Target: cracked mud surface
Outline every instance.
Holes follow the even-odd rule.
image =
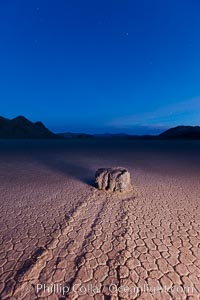
[[[50,141],[41,145],[37,142],[28,142],[27,147],[21,140],[15,145],[10,142],[1,142],[0,159],[1,236],[0,265],[0,287],[1,299],[147,299],[200,299],[200,197],[199,144],[177,144],[167,147],[149,141],[149,146],[142,144],[128,143],[123,146],[114,141],[112,145],[107,142],[57,142],[53,146]],[[111,194],[96,190],[91,184],[96,168],[105,167],[123,165],[130,170],[133,182],[137,189],[137,193],[121,194]],[[61,290],[42,289],[37,290],[38,283],[42,286],[69,287],[69,291],[64,295]],[[185,151],[179,152],[184,147]]]

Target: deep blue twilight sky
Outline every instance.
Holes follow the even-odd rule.
[[[181,124],[190,125],[200,125],[200,0],[70,0],[7,0],[0,2],[0,115],[11,118],[17,115],[23,115],[33,121],[41,120],[52,130],[56,132],[72,131],[77,132],[116,132],[139,133],[157,133],[168,127]]]

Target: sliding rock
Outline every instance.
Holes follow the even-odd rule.
[[[121,167],[117,167],[115,168],[104,168],[98,169],[95,176],[96,182],[98,189],[103,190],[114,192],[120,192],[129,191],[131,188],[131,181],[130,174],[127,169]]]

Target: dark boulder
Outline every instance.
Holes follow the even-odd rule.
[[[127,169],[121,167],[117,167],[115,168],[102,168],[98,169],[95,175],[95,178],[98,189],[103,190],[114,192],[120,192],[129,191],[131,188],[131,181],[130,174]]]

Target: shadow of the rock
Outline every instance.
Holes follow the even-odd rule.
[[[34,157],[38,162],[44,165],[50,169],[56,172],[58,172],[87,184],[88,185],[94,187],[96,187],[94,176],[95,171],[90,168],[89,167],[84,165],[83,162],[79,161],[75,162],[71,162],[61,156],[59,159],[57,155],[54,156],[52,153],[52,155],[48,154],[49,155],[45,155]]]

